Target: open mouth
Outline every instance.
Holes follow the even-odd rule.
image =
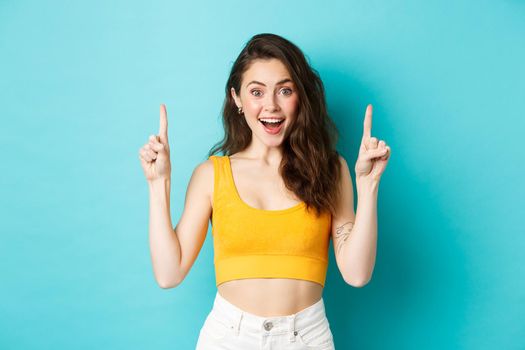
[[[284,121],[284,119],[277,122],[268,122],[261,120],[259,120],[263,125],[270,129],[279,127]]]
[[[284,119],[277,121],[264,121],[260,119],[259,120],[266,132],[273,135],[279,133],[281,130],[284,123]]]

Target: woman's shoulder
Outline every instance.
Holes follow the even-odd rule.
[[[191,176],[193,178],[200,184],[200,189],[206,191],[207,195],[211,195],[213,190],[214,174],[214,165],[213,156],[210,156],[209,158],[201,162],[196,165]]]
[[[210,155],[207,159],[197,164],[193,172],[195,176],[200,178],[209,183],[213,184],[214,180],[214,173],[215,169],[214,164],[217,162],[225,161],[223,160],[228,156],[220,155]],[[213,190],[213,187],[210,189]]]
[[[348,166],[346,159],[339,153],[338,154],[338,159],[341,166]]]
[[[193,172],[200,176],[205,177],[210,177],[210,175],[213,181],[214,160],[213,157],[219,157],[221,156],[217,156],[211,155],[213,156],[210,156],[205,160],[197,164]]]

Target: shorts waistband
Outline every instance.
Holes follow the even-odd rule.
[[[294,314],[282,316],[265,317],[256,315],[245,311],[234,305],[228,301],[217,291],[215,298],[212,311],[216,312],[217,316],[226,320],[238,332],[242,324],[243,329],[254,332],[266,332],[271,334],[284,333],[290,332],[292,336],[297,334],[296,330],[301,330],[308,326],[323,322],[326,316],[325,311],[324,301],[322,297],[315,303]]]

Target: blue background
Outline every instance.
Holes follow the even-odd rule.
[[[525,295],[523,145],[525,98],[525,3],[521,1],[332,1],[194,2],[85,1],[4,1],[0,1],[0,144],[2,150],[0,244],[0,349],[193,349],[215,293],[211,232],[190,274],[178,288],[163,290],[154,281],[148,242],[148,190],[138,157],[138,149],[158,130],[160,102],[167,104],[172,166],[171,214],[174,226],[179,219],[190,174],[222,134],[220,114],[226,80],[232,63],[246,41],[255,33],[270,32],[284,36],[301,47],[325,83],[329,110],[341,133],[338,148],[350,165],[353,178],[366,103],[374,104],[372,135],[384,140],[392,147],[392,156],[381,182],[378,200],[379,233],[377,261],[372,281],[362,289],[346,285],[337,269],[332,249],[324,298],[337,349],[525,349]]]

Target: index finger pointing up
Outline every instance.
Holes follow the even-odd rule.
[[[160,141],[165,144],[168,144],[168,136],[167,127],[168,129],[167,115],[166,108],[164,104],[161,104],[160,109],[160,122],[159,133]]]
[[[368,139],[371,137],[372,119],[372,109],[373,109],[371,104],[370,103],[367,107],[365,114],[363,132],[363,139]]]

